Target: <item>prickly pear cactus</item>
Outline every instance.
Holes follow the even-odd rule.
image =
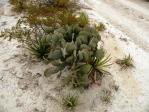
[[[83,84],[87,85],[89,83],[88,76],[93,67],[89,63],[91,62],[92,58],[92,57],[97,58],[102,58],[104,53],[100,50],[97,49],[97,45],[100,40],[101,39],[99,34],[91,27],[88,27],[82,28],[76,25],[74,25],[70,26],[66,25],[54,31],[53,32],[51,28],[46,28],[46,33],[50,32],[49,33],[49,35],[47,35],[47,39],[49,44],[51,45],[51,49],[52,49],[50,54],[51,54],[50,58],[54,61],[53,62],[52,64],[57,68],[53,69],[55,70],[51,69],[55,72],[50,72],[51,68],[47,69],[45,73],[45,76],[49,76],[54,73],[58,72],[67,66],[71,71],[78,71],[76,72],[75,73],[75,77],[77,77],[77,85],[81,85]]]

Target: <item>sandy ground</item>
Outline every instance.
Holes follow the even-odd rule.
[[[107,29],[106,31],[100,33],[102,37],[102,41],[98,44],[103,46],[109,55],[111,53],[111,60],[112,66],[108,68],[108,71],[112,73],[112,76],[107,76],[103,77],[101,86],[93,85],[81,95],[77,90],[73,90],[69,87],[61,87],[63,77],[59,78],[55,75],[50,78],[45,78],[43,75],[43,71],[50,65],[40,61],[36,60],[32,60],[27,50],[16,47],[20,45],[15,39],[10,42],[6,40],[0,39],[0,92],[0,112],[68,112],[61,106],[61,100],[64,95],[70,92],[79,94],[81,105],[77,107],[76,112],[149,112],[149,76],[148,65],[149,61],[148,46],[143,42],[147,42],[148,38],[146,38],[149,32],[147,34],[147,30],[141,31],[149,26],[144,24],[145,19],[142,23],[143,27],[139,27],[135,24],[136,20],[129,18],[129,14],[125,14],[124,18],[133,22],[128,25],[124,24],[122,17],[116,16],[117,13],[120,13],[117,9],[111,7],[117,7],[115,6],[108,6],[109,5],[118,5],[107,0],[101,1],[93,0],[87,2],[89,3],[85,5],[94,6],[92,10],[82,9],[87,12],[92,23],[98,23],[102,21],[106,25]],[[12,26],[16,23],[17,16],[15,16],[7,10],[2,10],[1,7],[0,25],[0,29],[8,28]],[[119,66],[115,62],[116,59],[122,59],[124,56],[129,54],[130,53],[133,58],[135,68],[131,68],[126,70],[121,70]],[[111,96],[110,94],[111,102],[107,104],[102,101],[101,98],[104,94],[103,95],[103,90],[107,90],[111,91]],[[148,6],[144,4],[138,0],[134,2],[142,11],[147,10]],[[140,37],[140,43],[136,42],[140,35],[135,33],[135,29],[139,28],[140,33],[146,32],[144,37]],[[123,24],[130,28],[131,24],[136,28],[133,28],[134,31],[128,29],[127,31],[123,28]],[[127,4],[132,1],[127,1],[124,6],[128,8],[135,5]],[[115,10],[116,14],[109,13],[109,19],[106,15],[108,15],[107,11],[112,11],[110,10]],[[120,25],[119,28],[116,23],[112,22],[115,18]],[[144,18],[148,18],[148,13],[142,13]],[[118,92],[113,88],[118,85],[119,87]],[[68,71],[64,69],[64,75],[68,73]],[[140,8],[143,4],[145,8]],[[7,9],[5,5],[3,9]],[[104,5],[108,7],[103,8]],[[117,3],[123,3],[122,1]],[[105,16],[104,14],[104,8],[105,10]],[[107,9],[110,7],[112,9]],[[123,15],[123,10],[121,13]],[[97,7],[101,7],[100,9]]]
[[[120,30],[126,35],[132,38],[133,42],[138,45],[144,50],[148,52],[149,52],[149,46],[148,48],[149,42],[149,4],[143,0],[87,0],[87,1],[91,8],[101,15],[103,17],[110,23],[112,24]]]

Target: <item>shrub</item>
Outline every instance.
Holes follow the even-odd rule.
[[[76,13],[75,15],[72,11],[66,10],[62,11],[60,14],[59,12],[58,19],[59,17],[59,22],[58,23],[63,26],[64,25],[70,25],[77,24],[78,18],[76,17]]]
[[[21,24],[22,26],[22,21],[20,20],[19,19],[17,23],[15,27],[14,25],[11,29],[5,29],[5,30],[0,32],[0,37],[9,38],[9,40],[13,39],[17,39],[21,42],[25,42],[31,38],[32,29],[30,29],[26,27],[22,27]]]
[[[25,10],[27,6],[27,2],[29,2],[29,0],[9,0],[9,3],[13,5],[12,9],[16,12],[22,13],[21,12],[25,11]]]
[[[109,57],[103,59],[105,55],[103,49],[97,49],[97,44],[99,40],[100,42],[100,36],[92,27],[88,27],[82,28],[76,25],[73,25],[69,26],[67,25],[58,29],[52,34],[50,32],[50,36],[47,36],[47,40],[51,47],[51,51],[49,57],[53,60],[52,64],[56,67],[54,68],[50,68],[45,70],[45,76],[47,77],[62,70],[67,66],[69,70],[73,71],[74,72],[67,77],[65,82],[70,83],[72,84],[74,88],[80,88],[82,93],[85,86],[86,88],[91,82],[92,81],[97,79],[95,78],[90,80],[90,77],[92,77],[96,75],[101,75],[107,73],[103,68],[110,65],[106,63],[109,61]]]
[[[74,13],[71,9],[70,7],[69,9],[67,8],[70,4],[71,6],[72,1],[70,0],[40,0],[42,1],[36,0],[35,1],[29,0],[24,0],[21,2],[22,0],[9,0],[9,1],[13,6],[13,10],[16,12],[23,13],[21,12],[25,13],[25,16],[23,17],[26,22],[27,23],[28,23],[33,27],[39,25],[43,25],[56,27],[54,26],[58,24],[62,25],[71,24],[75,24],[77,23],[77,19],[75,14],[72,13]]]

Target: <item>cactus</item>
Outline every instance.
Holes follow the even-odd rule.
[[[52,59],[57,60],[61,58],[62,56],[62,51],[60,50],[55,50],[52,55]]]
[[[84,65],[78,68],[80,68],[80,71],[78,71],[82,74],[88,74],[90,71],[92,67],[91,65],[87,64],[88,65]]]
[[[66,51],[71,54],[72,52],[73,54],[73,51],[77,49],[77,46],[75,44],[71,43],[67,43],[66,47]]]
[[[55,30],[53,34],[50,33],[51,36],[47,36],[47,38],[50,38],[51,50],[51,59],[55,61],[51,63],[56,67],[54,70],[51,68],[46,70],[45,75],[46,76],[56,73],[61,70],[62,70],[67,66],[71,71],[75,71],[77,70],[78,71],[68,76],[69,78],[69,82],[71,82],[72,86],[76,88],[80,87],[81,91],[89,84],[90,84],[90,77],[93,77],[97,75],[95,74],[99,74],[102,75],[102,73],[106,73],[104,69],[103,71],[103,67],[108,66],[106,63],[109,61],[109,57],[108,57],[105,59],[103,59],[105,55],[103,49],[97,49],[97,44],[99,40],[100,42],[100,36],[93,28],[89,27],[82,28],[76,25],[73,25],[69,26],[67,25]],[[48,70],[52,70],[51,72]],[[97,78],[92,79],[93,80]]]
[[[45,33],[49,34],[54,32],[54,29],[52,27],[48,27],[44,26],[44,28],[43,28]]]

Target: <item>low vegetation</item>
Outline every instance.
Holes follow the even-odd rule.
[[[104,31],[106,28],[104,24],[102,23],[97,24],[99,25],[94,24],[94,28],[98,31]]]
[[[107,90],[103,90],[103,94],[104,93],[101,98],[103,102],[108,103],[110,103],[110,98],[111,100],[110,95],[111,97],[111,91]]]
[[[105,54],[103,50],[104,49],[97,49],[97,44],[100,40],[101,38],[94,28],[88,26],[83,28],[82,28],[77,25],[73,25],[69,26],[67,25],[58,29],[53,33],[49,33],[49,35],[47,35],[47,40],[50,46],[51,46],[51,50],[48,56],[50,60],[53,60],[52,63],[55,67],[51,67],[45,70],[45,73],[44,73],[46,77],[51,76],[51,75],[61,71],[62,70],[66,67],[73,72],[72,74],[68,75],[66,83],[70,83],[76,88],[80,88],[82,93],[84,88],[93,82],[97,82],[97,75],[100,76],[104,74],[110,74],[110,73],[103,69],[111,64],[107,64],[110,60],[109,56],[105,58]]]
[[[42,37],[38,37],[40,38],[35,38],[37,39],[33,41],[32,39],[30,44],[28,44],[28,49],[31,51],[32,55],[33,55],[37,58],[42,59],[46,59],[48,55],[48,54],[50,51],[50,46],[47,41],[46,38]]]
[[[90,26],[89,19],[87,14],[83,12],[78,15],[75,13],[73,5],[76,2],[69,0],[35,0],[34,2],[31,0],[8,0],[13,6],[13,11],[24,14],[23,19],[19,20],[17,24],[11,29],[7,29],[1,32],[0,36],[5,38],[9,37],[9,40],[16,38],[23,43],[26,43],[29,50],[33,56],[39,59],[44,59],[53,65],[53,66],[46,69],[44,73],[44,77],[48,77],[59,72],[62,72],[65,67],[71,72],[63,79],[63,85],[70,85],[72,88],[79,89],[82,94],[91,84],[98,84],[101,80],[103,75],[112,75],[105,69],[111,65],[109,62],[111,58],[105,52],[103,48],[97,49],[99,48],[98,43],[101,39],[98,31],[104,31],[106,28],[104,24],[100,23],[92,27]],[[77,105],[79,105],[79,99],[78,95],[72,95],[68,94],[70,95],[65,96],[62,101],[64,106],[69,109],[74,110]],[[132,59],[130,55],[122,60],[118,60],[117,63],[121,65],[123,69],[129,66],[133,66],[132,63]],[[104,94],[101,99],[106,103],[110,102],[110,94],[108,91],[104,91]]]
[[[80,26],[80,27],[84,27],[88,25],[89,25],[89,19],[87,14],[83,12],[79,15],[81,16],[78,18],[78,22]]]
[[[129,53],[129,55],[124,57],[121,61],[119,58],[116,62],[117,64],[121,65],[121,69],[125,69],[129,67],[133,67],[134,66],[132,62],[132,57],[130,55]]]
[[[73,110],[80,104],[78,95],[73,94],[75,95],[69,95],[71,94],[68,95],[63,97],[62,102],[65,107],[71,110]]]
[[[7,38],[9,38],[10,42],[12,38],[13,39],[18,39],[19,42],[25,42],[31,38],[31,35],[33,31],[31,30],[33,29],[28,28],[24,26],[25,27],[20,26],[22,25],[22,21],[20,20],[19,19],[17,23],[15,27],[14,25],[11,29],[5,29],[5,30],[0,32],[0,37]]]

